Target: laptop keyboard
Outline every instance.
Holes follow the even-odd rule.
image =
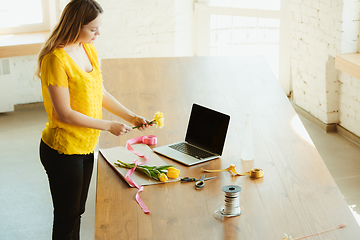
[[[202,150],[184,142],[179,142],[181,143],[174,144],[169,146],[169,147],[174,149],[183,153],[194,157],[198,159],[201,159],[209,157],[214,156],[214,155],[208,152]]]

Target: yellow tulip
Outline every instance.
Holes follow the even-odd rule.
[[[170,167],[169,166],[168,171],[175,171],[179,173],[180,175],[180,170],[174,167]]]
[[[165,182],[169,179],[168,178],[165,173],[161,173],[160,177],[159,178],[161,182]]]
[[[147,124],[151,125],[152,124],[156,124],[156,128],[163,128],[164,124],[164,122],[163,113],[158,111],[159,112],[156,112],[153,120],[147,123]],[[135,129],[140,127],[144,125],[143,124],[136,126],[132,127],[132,129]]]
[[[162,114],[162,112],[156,112],[154,118],[154,120],[157,125],[156,127],[163,128],[164,124],[163,112]]]
[[[179,174],[180,174],[180,170],[173,167],[169,167],[168,169],[167,176],[169,178],[175,179],[178,178]]]

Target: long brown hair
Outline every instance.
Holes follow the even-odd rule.
[[[71,0],[66,6],[63,11],[59,22],[44,45],[38,56],[37,68],[35,73],[40,79],[41,64],[42,60],[46,54],[50,53],[55,49],[59,47],[64,47],[69,44],[74,43],[77,41],[81,30],[84,25],[86,25],[95,19],[103,10],[99,4],[94,0]]]

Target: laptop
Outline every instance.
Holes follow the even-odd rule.
[[[217,158],[221,156],[223,149],[230,119],[230,116],[225,114],[194,103],[192,107],[186,134],[185,141],[154,148],[153,151],[164,156],[168,157],[185,165],[190,166]]]

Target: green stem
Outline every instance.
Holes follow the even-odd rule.
[[[163,171],[163,170],[167,170],[170,167],[174,167],[171,165],[156,166],[138,165],[135,171],[141,172],[149,177],[154,179],[160,181],[159,177]],[[113,164],[120,167],[121,167],[130,169],[134,167],[135,165],[136,164],[132,163],[131,164],[123,162],[119,160],[116,161],[118,162]]]
[[[166,170],[170,167],[175,167],[172,165],[164,165],[162,166],[156,167],[155,169],[160,171],[165,170]]]
[[[142,124],[140,125],[137,126],[131,128],[133,129],[136,129],[143,126],[145,124]],[[157,121],[153,120],[148,123],[146,124],[150,125],[155,123]]]

